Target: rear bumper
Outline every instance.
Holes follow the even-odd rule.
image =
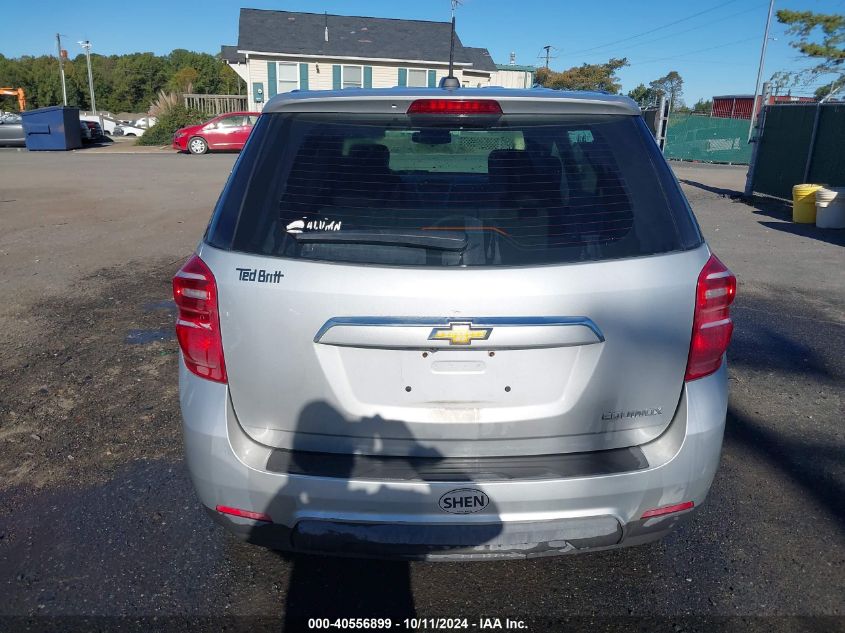
[[[645,510],[691,501],[698,507],[705,499],[719,462],[727,402],[727,381],[725,365],[715,374],[686,385],[674,420],[660,437],[640,447],[649,466],[635,471],[584,477],[473,482],[461,481],[389,481],[286,474],[268,471],[266,465],[272,450],[250,438],[240,428],[230,405],[227,386],[203,380],[189,373],[180,362],[180,391],[187,463],[198,495],[216,521],[244,540],[284,550],[359,556],[445,560],[536,557],[635,545],[659,539],[688,517],[691,511],[641,520]],[[453,515],[441,509],[440,500],[446,493],[466,487],[486,494],[489,501],[479,512]],[[272,517],[272,523],[223,515],[213,510],[218,505],[265,513]]]

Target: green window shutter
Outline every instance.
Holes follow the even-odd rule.
[[[372,78],[373,70],[372,66],[363,66],[363,88],[372,88]]]
[[[334,90],[339,90],[342,88],[341,77],[341,65],[333,65],[332,68],[333,82],[333,86],[332,86]]]
[[[403,87],[407,86],[407,68],[398,68],[398,86]]]
[[[306,63],[299,63],[300,90],[309,90],[309,65]]]
[[[268,89],[267,93],[268,97],[276,96],[278,87],[277,76],[277,64],[273,61],[267,61]]]
[[[432,88],[436,87],[436,71],[434,70],[429,70],[428,73],[428,87]]]

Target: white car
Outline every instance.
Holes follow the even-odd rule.
[[[134,136],[139,137],[143,135],[146,130],[147,129],[136,126],[133,122],[128,124],[122,124],[118,126],[122,132],[123,136]]]
[[[115,135],[115,129],[121,125],[117,120],[106,116],[85,115],[81,115],[79,120],[86,121],[91,121],[100,123],[104,133],[111,135]]]

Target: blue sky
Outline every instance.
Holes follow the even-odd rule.
[[[700,0],[696,2],[657,0],[647,3],[624,0],[565,1],[561,0],[464,0],[458,11],[458,32],[464,45],[488,47],[496,62],[505,64],[512,50],[519,64],[539,64],[543,45],[554,45],[551,68],[561,69],[587,62],[602,62],[611,57],[627,57],[632,65],[620,72],[625,92],[640,82],[645,83],[676,69],[685,79],[685,98],[688,103],[717,94],[748,93],[753,91],[769,0]],[[83,6],[65,1],[50,0],[36,3],[14,1],[3,8],[0,26],[0,53],[8,56],[55,54],[55,32],[66,35],[65,46],[73,57],[79,50],[77,40],[91,39],[94,52],[105,54],[150,51],[161,54],[179,48],[216,53],[221,44],[236,44],[239,6],[259,8],[434,20],[449,20],[449,0],[419,0],[415,3],[381,0],[282,0],[198,1],[148,0],[123,7],[113,1],[87,0]],[[764,78],[779,70],[793,70],[807,65],[790,45],[782,27],[774,19]],[[830,13],[845,13],[845,0],[776,0],[775,7]],[[815,84],[793,90],[793,94],[812,94]]]

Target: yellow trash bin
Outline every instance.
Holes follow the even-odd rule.
[[[793,222],[798,223],[815,223],[816,219],[815,192],[823,186],[816,184],[797,184],[792,188],[793,196]]]

